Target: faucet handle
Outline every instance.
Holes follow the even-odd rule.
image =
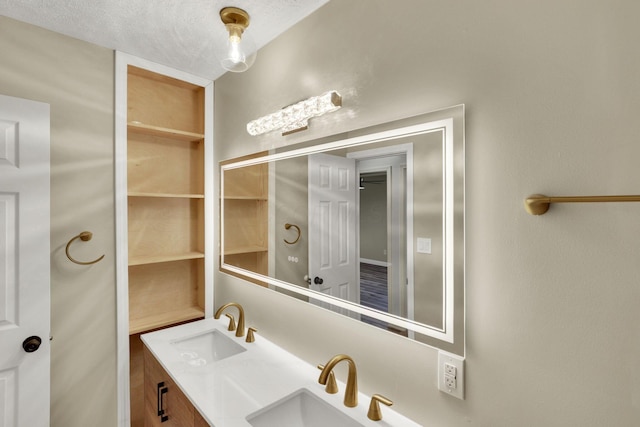
[[[383,396],[378,394],[374,394],[371,398],[371,400],[367,416],[370,419],[374,421],[378,421],[382,419],[382,412],[378,402],[380,402],[388,406],[392,406],[393,402],[387,398]]]
[[[233,315],[229,314],[224,314],[229,318],[229,322],[228,331],[235,331],[236,329],[236,324]]]
[[[254,331],[255,332],[257,332],[257,329],[252,327],[249,327],[247,333],[246,341],[247,343],[251,343],[255,341]]]
[[[338,388],[335,377],[335,376],[332,370],[329,374],[329,376],[325,389],[326,392],[330,394],[334,394],[338,392]],[[325,369],[324,368],[324,365],[320,364],[316,367],[321,370]]]

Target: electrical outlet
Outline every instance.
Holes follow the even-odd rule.
[[[459,399],[464,399],[464,358],[453,354],[442,351],[439,351],[438,356],[438,389],[443,392],[451,395]]]
[[[457,369],[454,364],[449,363],[445,363],[444,365],[444,369],[445,375],[453,376],[455,378],[457,374]]]
[[[457,381],[455,376],[447,374],[445,374],[444,377],[444,383],[446,388],[451,389],[456,389],[457,385]]]

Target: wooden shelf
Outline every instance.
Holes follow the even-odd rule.
[[[224,255],[232,255],[245,254],[261,252],[267,252],[268,248],[263,247],[259,246],[249,246],[245,247],[242,247],[229,249],[225,248]]]
[[[243,201],[241,200],[252,201],[268,201],[268,197],[244,196],[231,196],[225,195],[224,200],[238,200]]]
[[[224,219],[222,223],[224,236],[224,264],[244,269],[261,274],[268,274],[268,244],[269,226],[268,222],[269,212],[269,163],[263,163],[243,167],[224,170],[224,184],[221,203],[223,204],[222,214]],[[247,159],[266,154],[266,152],[227,161],[227,163]],[[264,286],[263,282],[253,281]],[[229,272],[220,265],[221,270]]]
[[[206,105],[208,84],[192,83],[128,64],[126,116],[127,134],[126,149],[128,278],[128,303],[130,346],[130,369],[131,427],[141,427],[145,424],[144,413],[143,369],[142,347],[138,334],[203,318],[211,302],[205,301],[206,287],[212,286],[205,270],[205,222],[210,214],[206,206],[205,179],[211,163],[206,162],[212,142],[208,132],[205,138],[205,122],[211,114]],[[175,419],[170,424],[188,425]]]
[[[172,311],[170,311],[154,315],[139,319],[131,319],[129,323],[130,325],[130,335],[139,333],[191,320],[195,320],[200,318],[204,318],[204,310],[199,307],[193,307]]]
[[[145,197],[168,198],[187,198],[200,199],[204,199],[204,194],[187,194],[165,193],[141,192],[129,192],[127,197]]]
[[[132,266],[150,264],[195,259],[204,259],[204,253],[198,252],[191,252],[186,254],[164,255],[154,255],[140,256],[130,257],[128,266]]]
[[[177,255],[199,252],[204,252],[204,219],[203,215],[204,199],[180,198],[144,198],[134,197],[128,199],[128,229],[129,255],[130,259],[149,256],[153,257],[158,256],[163,257],[168,254]]]
[[[204,134],[197,133],[161,127],[135,122],[129,122],[127,125],[129,131],[135,133],[179,140],[187,142],[198,142],[204,139]]]

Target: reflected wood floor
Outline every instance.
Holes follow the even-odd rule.
[[[366,263],[360,263],[360,301],[361,305],[379,310],[384,312],[388,312],[388,294],[387,285],[388,271],[387,267],[380,266]],[[362,314],[361,320],[366,323],[385,329],[387,329],[387,323]]]
[[[362,305],[382,311],[387,312],[388,308],[387,273],[387,267],[380,266],[364,263],[360,263],[360,300]]]
[[[374,265],[366,263],[360,263],[360,301],[361,305],[379,310],[384,312],[388,312],[388,268],[383,266]],[[401,335],[407,336],[407,331],[398,327],[368,316],[362,315],[360,319],[364,322],[380,328],[388,330]]]

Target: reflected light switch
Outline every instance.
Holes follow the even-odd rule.
[[[418,253],[431,254],[431,240],[430,238],[426,238],[418,237],[417,240],[417,251]]]

